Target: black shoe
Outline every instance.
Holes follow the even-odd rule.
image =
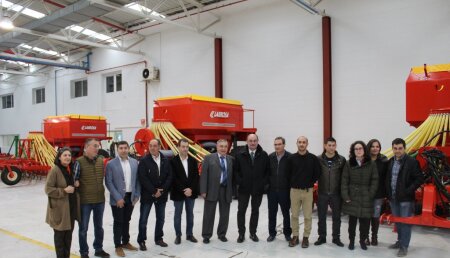
[[[111,256],[103,250],[97,252],[96,251],[94,255],[98,257],[107,258],[108,258]]]
[[[156,241],[155,244],[160,246],[163,247],[168,247],[168,244],[166,243],[161,239],[161,240]]]
[[[302,243],[301,246],[303,248],[308,248],[309,246],[309,238],[307,237],[303,237]]]
[[[370,241],[368,237],[365,241],[366,246],[370,246]]]
[[[397,240],[397,242],[393,244],[388,247],[390,249],[399,249],[400,248],[400,244]]]
[[[139,250],[143,251],[147,251],[147,248],[145,242],[138,243],[139,245]]]
[[[239,235],[238,240],[237,238],[237,243],[241,243],[244,242],[245,238],[244,235]]]
[[[270,235],[267,239],[267,242],[271,242],[275,240],[275,236]]]
[[[378,244],[378,242],[377,237],[372,236],[371,245],[373,246],[377,246]]]
[[[181,243],[181,236],[177,236],[174,242],[177,246],[178,245]]]
[[[397,257],[402,257],[406,256],[408,251],[407,252],[407,248],[401,247],[400,246],[398,253],[397,252]]]
[[[81,255],[81,258],[89,258],[89,256],[87,255]]]
[[[348,246],[349,251],[350,250],[354,250],[354,241],[350,241],[349,245]]]
[[[315,246],[321,245],[325,243],[326,243],[326,238],[322,237],[319,237],[317,241],[315,242],[314,243]]]
[[[218,237],[220,241],[225,242],[229,241],[228,240],[225,236],[220,236]]]
[[[333,239],[332,243],[333,243],[338,246],[340,247],[344,247],[344,245],[339,238],[334,238],[336,239]]]
[[[285,235],[285,238],[287,242],[291,241],[291,239],[292,239],[290,235]]]
[[[254,241],[254,242],[258,242],[259,240],[258,236],[255,234],[250,234],[250,239]]]
[[[203,238],[203,243],[205,244],[209,244],[210,242],[209,238]]]
[[[361,249],[366,250],[367,250],[366,240],[365,242],[365,240],[361,240],[360,243]]]
[[[197,243],[199,241],[193,236],[187,236],[186,239],[187,240],[194,243]]]

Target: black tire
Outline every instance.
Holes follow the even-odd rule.
[[[12,178],[7,168],[4,168],[4,169],[1,174],[1,180],[7,185],[14,185],[18,183],[21,179],[22,177],[22,173],[19,168],[15,167],[11,167],[11,169],[13,174]]]
[[[99,155],[103,156],[105,158],[110,158],[110,156],[108,152],[109,151],[107,151],[103,149],[99,149],[98,154]]]

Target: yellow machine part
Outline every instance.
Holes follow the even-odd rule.
[[[54,161],[56,156],[56,151],[54,147],[48,142],[42,133],[34,132],[30,132],[27,138],[34,140],[32,141],[31,150],[31,156],[37,161],[45,165],[52,166],[54,165]]]
[[[437,133],[450,130],[450,113],[438,113],[436,114],[430,114],[428,118],[416,129],[409,135],[405,138],[406,146],[407,144],[406,151],[409,155],[410,154],[416,151],[430,141],[432,141],[426,146],[445,146],[447,139],[447,133],[442,134],[442,136],[438,136],[432,139]],[[393,156],[392,148],[389,148],[382,153],[389,158]]]
[[[155,137],[164,141],[174,153],[176,155],[178,154],[178,150],[177,145],[178,141],[183,138],[187,139],[189,142],[189,155],[194,158],[199,162],[202,162],[205,155],[211,154],[193,141],[184,136],[182,133],[177,130],[171,122],[152,122],[150,129],[153,133]]]

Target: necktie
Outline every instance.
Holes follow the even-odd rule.
[[[222,156],[220,158],[220,164],[222,176],[221,185],[226,186],[227,184],[227,171],[225,165],[225,158],[226,157]]]
[[[253,165],[254,162],[255,155],[254,151],[251,151],[250,156],[251,154],[251,159]]]

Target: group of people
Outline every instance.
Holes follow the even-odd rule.
[[[78,219],[80,253],[82,258],[89,257],[87,234],[90,216],[93,212],[95,257],[110,257],[103,249],[103,215],[105,204],[105,184],[110,193],[110,204],[114,220],[113,229],[116,256],[125,257],[125,251],[146,251],[147,227],[150,210],[154,204],[156,217],[154,237],[155,244],[165,248],[169,245],[164,241],[165,208],[169,195],[174,204],[174,227],[176,235],[174,243],[178,245],[182,240],[181,220],[184,205],[186,213],[186,240],[194,243],[198,242],[193,233],[195,199],[200,195],[204,200],[202,233],[203,243],[208,245],[213,234],[217,203],[219,207],[218,239],[223,242],[229,241],[226,236],[229,222],[230,208],[235,187],[237,188],[238,210],[237,214],[238,234],[237,243],[244,243],[246,234],[246,212],[250,203],[249,238],[255,242],[259,241],[257,234],[260,207],[264,192],[268,195],[268,243],[276,239],[276,220],[279,206],[283,216],[283,234],[290,248],[300,244],[299,229],[299,213],[303,210],[304,226],[301,248],[308,248],[312,225],[314,183],[318,184],[317,208],[318,212],[318,239],[313,244],[318,246],[326,242],[327,233],[326,218],[329,206],[332,212],[332,243],[340,247],[344,246],[340,239],[341,213],[349,215],[349,250],[355,249],[356,224],[359,220],[359,242],[362,249],[367,250],[367,245],[378,245],[379,219],[383,205],[388,199],[393,215],[400,217],[413,216],[415,191],[423,182],[423,176],[417,161],[405,153],[406,142],[399,138],[392,142],[394,156],[389,160],[380,153],[381,145],[375,138],[367,143],[356,141],[351,145],[348,161],[336,152],[336,140],[331,137],[325,140],[323,153],[317,157],[308,151],[308,139],[302,135],[296,140],[297,152],[291,153],[285,150],[285,139],[277,136],[274,141],[274,152],[269,155],[261,148],[257,134],[251,134],[247,136],[246,146],[235,153],[233,157],[228,154],[229,147],[226,139],[218,140],[216,146],[217,152],[204,156],[200,174],[197,161],[189,155],[189,140],[181,139],[178,143],[178,154],[170,160],[160,152],[161,142],[157,139],[150,140],[148,154],[139,161],[129,157],[129,145],[125,140],[117,143],[117,157],[109,161],[106,166],[103,157],[98,155],[99,141],[95,139],[86,139],[84,154],[73,163],[70,148],[62,148],[58,150],[54,166],[48,175],[45,190],[48,196],[47,222],[54,230],[54,238],[57,257],[69,258],[74,221]],[[389,248],[398,249],[397,256],[406,256],[411,236],[411,224],[396,223],[399,240]],[[130,243],[129,227],[134,205],[140,200],[139,232],[137,238],[138,248]],[[369,239],[370,226],[373,231]]]

